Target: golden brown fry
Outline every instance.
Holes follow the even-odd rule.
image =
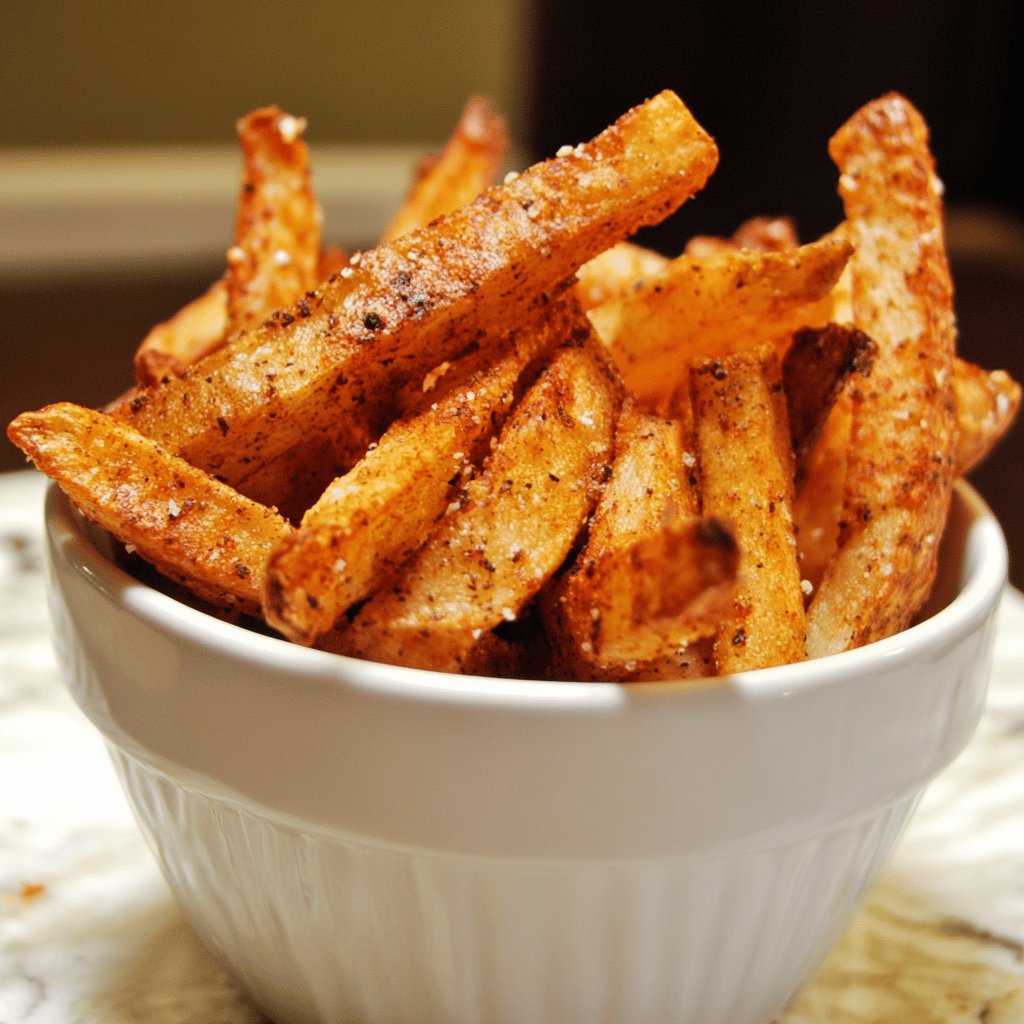
[[[134,358],[136,381],[140,388],[154,384],[166,377],[180,375],[183,369],[217,348],[224,340],[227,328],[227,282],[222,278],[216,281],[202,294],[190,302],[167,320],[153,327],[139,345]]]
[[[85,516],[100,525],[162,573],[204,600],[221,607],[254,614],[259,612],[264,562],[271,549],[286,535],[290,527],[272,510],[250,501],[181,459],[168,454],[153,441],[107,415],[65,402],[20,415],[8,428],[8,435],[42,471],[55,480]]]
[[[701,187],[717,161],[715,145],[673,93],[663,93],[627,114],[595,139],[491,189],[473,203],[427,228],[355,257],[351,267],[309,297],[204,359],[187,376],[151,388],[117,411],[118,415],[198,466],[218,475],[246,494],[261,494],[261,469],[314,439],[334,448],[340,462],[352,455],[351,435],[368,410],[386,404],[397,383],[453,357],[498,323],[511,327],[521,324],[571,282],[571,275],[584,262],[647,223],[660,220]]]
[[[699,638],[712,635],[723,614],[731,607],[738,551],[727,526],[698,517],[698,493],[693,475],[696,462],[679,422],[642,413],[628,397],[618,420],[611,475],[591,519],[587,542],[571,568],[557,581],[543,607],[550,631],[558,637],[559,673],[586,679],[631,679],[643,662],[679,662],[678,654]]]
[[[719,355],[788,337],[797,328],[827,322],[827,297],[850,256],[850,244],[841,239],[827,238],[790,251],[766,253],[749,250],[728,251],[702,259],[686,255],[677,258],[633,293],[593,310],[589,315],[599,335],[608,344],[628,387],[646,403],[658,409],[685,375],[687,363],[698,357]]]
[[[847,390],[834,403],[822,430],[813,445],[801,458],[796,477],[796,495],[793,512],[798,546],[798,555],[801,575],[807,582],[808,596],[816,592],[838,545],[845,490],[846,465],[852,417],[852,400]]]
[[[627,294],[643,284],[644,280],[660,272],[668,261],[666,256],[631,242],[621,242],[601,253],[583,265],[577,273],[577,293],[584,310],[589,310]]]
[[[718,673],[726,674],[802,660],[804,645],[804,605],[792,516],[793,457],[778,357],[772,348],[766,347],[696,364],[691,378],[699,453],[704,514],[731,522],[740,548],[740,584],[729,615],[718,632],[714,646]]]
[[[488,349],[465,358],[446,375],[447,391],[435,397],[422,412],[395,422],[351,472],[335,480],[304,516],[300,528],[286,537],[272,553],[268,566],[263,611],[268,622],[291,639],[309,645],[335,626],[343,613],[387,578],[420,545],[482,453],[480,444],[493,435],[515,398],[517,381],[525,367],[540,354],[568,338],[582,315],[574,302],[563,302],[543,324],[518,331],[501,356],[493,356]]]
[[[783,359],[783,376],[793,448],[798,464],[815,443],[835,402],[853,374],[865,376],[869,373],[876,346],[868,336],[851,325],[830,323],[821,328],[802,328],[794,333],[792,342]]]
[[[478,643],[499,624],[514,620],[565,559],[594,506],[611,454],[613,428],[621,396],[621,384],[596,340],[580,346],[559,349],[510,416],[486,466],[393,581],[364,605],[349,628],[323,642],[330,649],[391,663],[458,672],[472,668]]]
[[[227,254],[228,335],[256,328],[274,311],[292,304],[319,283],[318,266],[320,255],[320,211],[312,190],[307,146],[301,137],[306,122],[272,106],[253,111],[238,122],[238,135],[244,159],[243,182],[236,215],[235,242]]]
[[[854,390],[853,417],[847,462],[842,534],[839,549],[808,610],[808,655],[818,656],[858,646],[906,628],[927,597],[935,574],[939,544],[951,497],[956,439],[953,382],[955,335],[951,284],[945,252],[942,203],[925,125],[919,113],[902,97],[892,93],[862,108],[833,137],[829,150],[840,171],[840,189],[846,212],[845,230],[855,247],[851,277],[853,322],[875,340],[879,348],[871,377]]]
[[[798,247],[799,241],[794,222],[790,217],[771,217],[759,216],[743,222],[730,238],[704,235],[695,236],[688,241],[684,250],[687,255],[704,257],[727,251],[734,251],[738,249],[749,249],[767,252],[777,252]]]
[[[383,233],[381,241],[386,243],[432,222],[435,218],[450,213],[473,200],[494,182],[507,155],[509,141],[507,124],[484,97],[474,96],[467,101],[456,126],[444,149],[417,177],[403,203]]]
[[[958,429],[955,456],[955,476],[965,476],[984,460],[1014,422],[1021,404],[1021,386],[1003,370],[987,371],[962,359],[955,359],[953,381]]]

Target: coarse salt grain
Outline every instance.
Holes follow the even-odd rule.
[[[502,608],[501,613],[503,619],[510,622],[514,621],[516,617],[515,613],[512,608],[506,606]]]
[[[292,256],[286,249],[277,249],[273,255],[273,262],[276,266],[283,267],[289,265],[292,261]]]
[[[333,572],[340,575],[347,567],[347,561],[343,558],[337,558],[333,564]]]

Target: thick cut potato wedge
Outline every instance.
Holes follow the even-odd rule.
[[[454,672],[472,671],[479,645],[495,627],[515,619],[566,558],[594,507],[611,458],[614,425],[621,399],[621,384],[598,343],[592,339],[583,345],[559,349],[513,411],[481,475],[473,479],[397,577],[363,606],[349,627],[321,642],[329,649],[386,662]]]
[[[274,311],[290,305],[318,284],[321,214],[312,189],[307,147],[301,136],[306,122],[272,106],[253,111],[238,122],[238,135],[244,162],[243,180],[236,213],[235,243],[227,252],[227,277],[228,335],[258,327]]]
[[[209,603],[238,612],[259,614],[264,564],[270,551],[291,529],[276,512],[247,499],[181,459],[168,454],[153,441],[108,415],[64,402],[20,415],[8,428],[9,436],[43,472],[55,480],[83,514],[112,534],[160,572]]]
[[[691,378],[700,464],[703,514],[726,520],[732,525],[740,551],[739,586],[730,612],[719,629],[714,643],[717,672],[724,674],[800,661],[804,652],[805,614],[792,513],[793,491],[793,459],[779,359],[773,348],[766,347],[696,364]]]
[[[492,363],[490,349],[467,357],[445,374],[446,391],[435,395],[423,411],[395,422],[349,473],[335,480],[303,517],[300,528],[287,536],[273,553],[268,564],[264,611],[267,621],[291,639],[311,646],[321,634],[333,629],[347,608],[370,593],[420,545],[483,453],[483,442],[492,437],[516,397],[518,377],[532,360],[569,337],[583,316],[574,302],[563,301],[543,324],[525,328],[509,340],[507,351]]]
[[[472,201],[495,181],[507,155],[509,144],[507,123],[482,96],[473,96],[467,101],[456,126],[444,149],[416,177],[405,200],[384,231],[380,241],[389,242],[413,230],[426,226],[438,217],[447,214]]]
[[[397,381],[425,372],[489,334],[495,322],[512,328],[549,303],[582,264],[643,225],[659,221],[703,185],[718,159],[714,144],[674,93],[664,93],[629,112],[595,139],[491,189],[473,203],[425,228],[365,253],[321,289],[196,364],[184,377],[154,386],[117,409],[117,415],[177,453],[249,494],[264,492],[259,477],[264,465],[312,442],[343,452],[367,408],[386,404]]]
[[[935,575],[939,545],[951,497],[957,432],[953,390],[955,335],[951,283],[945,250],[941,193],[922,117],[904,97],[891,94],[860,109],[832,138],[829,150],[840,171],[840,190],[846,213],[845,231],[855,246],[851,272],[852,315],[855,326],[869,334],[878,346],[871,378],[854,389],[850,445],[847,453],[843,524],[839,548],[808,610],[808,654],[818,656],[858,646],[905,629],[927,597]]]
[[[648,278],[640,288],[589,313],[600,337],[608,345],[628,387],[649,406],[662,409],[669,393],[684,379],[688,363],[695,358],[725,355],[737,350],[787,338],[798,327],[824,324],[831,310],[826,298],[850,256],[850,244],[842,239],[829,238],[792,250],[768,253],[751,250],[727,251],[703,258],[684,255],[668,263],[660,275]]]

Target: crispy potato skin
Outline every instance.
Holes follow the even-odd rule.
[[[391,663],[455,672],[471,671],[479,645],[497,625],[515,619],[566,558],[594,507],[611,458],[614,424],[621,399],[621,384],[597,341],[558,349],[511,415],[486,466],[393,581],[363,606],[350,626],[323,643],[329,649]]]
[[[7,429],[10,437],[44,473],[56,480],[81,513],[117,538],[162,573],[207,602],[225,609],[252,614],[259,613],[264,563],[270,551],[291,529],[277,513],[251,501],[181,459],[173,456],[130,427],[106,415],[68,403],[59,403],[19,416]]]
[[[852,321],[879,346],[870,378],[854,389],[840,547],[809,608],[807,652],[813,657],[858,646],[906,628],[927,597],[934,579],[940,539],[951,499],[957,431],[953,391],[955,336],[951,283],[944,243],[942,201],[923,119],[908,101],[893,93],[862,108],[833,137],[829,150],[840,171],[840,190],[846,213],[845,231],[855,246],[851,272]]]
[[[344,454],[354,423],[369,409],[386,403],[398,380],[426,371],[483,337],[495,322],[515,327],[567,286],[579,265],[644,225],[660,220],[702,186],[718,159],[714,144],[674,94],[663,93],[627,114],[597,138],[489,190],[475,202],[421,230],[362,254],[351,267],[315,292],[195,365],[184,377],[152,387],[115,411],[118,416],[196,465],[226,480],[243,492],[269,498],[259,480],[262,466],[312,440]]]

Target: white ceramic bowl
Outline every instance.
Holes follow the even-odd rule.
[[[971,489],[959,487],[944,548],[939,611],[901,635],[837,657],[705,683],[621,685],[511,681],[456,677],[357,661],[305,649],[218,621],[136,581],[109,561],[102,536],[86,528],[55,489],[47,504],[52,609],[59,657],[74,697],[106,738],[129,799],[174,891],[201,937],[272,1017],[281,1022],[588,1024],[592,1022],[742,1024],[770,1019],[819,965],[880,870],[928,781],[961,750],[977,723],[986,691],[995,610],[1006,575],[1006,550],[998,525]]]

